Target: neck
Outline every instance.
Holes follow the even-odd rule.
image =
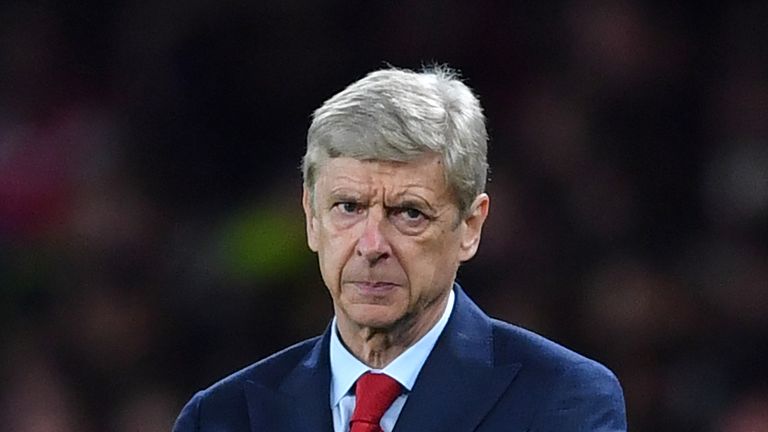
[[[370,367],[376,369],[382,369],[390,363],[407,349],[421,339],[425,334],[431,330],[444,313],[448,298],[447,294],[437,300],[431,305],[418,313],[406,316],[388,328],[376,328],[361,326],[342,318],[342,316],[337,314],[337,324],[341,341],[354,356]]]

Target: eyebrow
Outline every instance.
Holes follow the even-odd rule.
[[[408,208],[423,209],[427,210],[432,213],[437,213],[437,211],[429,202],[429,201],[417,195],[413,196],[414,194],[407,192],[403,192],[405,193],[400,193],[395,196],[396,205],[392,205],[388,207]]]
[[[385,192],[385,199],[384,206],[390,208],[413,208],[426,210],[434,214],[438,212],[428,199],[412,189],[419,189],[430,192],[435,192],[431,189],[421,184],[407,184],[400,186],[408,190],[401,190],[395,193]],[[328,198],[333,201],[340,199],[348,199],[357,201],[362,200],[370,194],[370,187],[361,187],[349,177],[343,176],[343,179],[351,182],[352,184],[335,185],[328,193]],[[377,192],[372,195],[378,195]]]
[[[357,199],[361,199],[365,192],[351,188],[347,186],[338,187],[331,189],[328,193],[328,197],[332,199],[344,198]]]

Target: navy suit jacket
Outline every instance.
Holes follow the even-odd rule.
[[[489,318],[464,293],[457,284],[455,306],[447,325],[422,369],[396,423],[395,432],[536,431],[567,432],[574,431],[626,431],[626,423],[623,393],[615,376],[603,366],[527,330]],[[297,344],[256,363],[199,392],[186,404],[175,423],[173,432],[333,432],[330,403],[329,327],[323,335]]]

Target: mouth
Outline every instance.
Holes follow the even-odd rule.
[[[351,283],[361,294],[374,295],[380,295],[385,294],[393,290],[400,285],[392,282],[378,281],[352,281]]]

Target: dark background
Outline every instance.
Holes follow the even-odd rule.
[[[349,83],[386,64],[410,68],[441,62],[460,69],[485,106],[490,134],[491,213],[478,256],[460,270],[459,281],[491,315],[528,327],[610,366],[623,382],[632,431],[768,431],[768,10],[766,2],[700,2],[693,8],[661,2],[377,1],[358,2],[294,0],[265,2],[195,0],[191,1],[3,1],[0,6],[0,424],[8,431],[168,431],[180,407],[199,388],[276,350],[324,329],[332,311],[313,256],[306,248],[300,202],[300,162],[311,111]]]

